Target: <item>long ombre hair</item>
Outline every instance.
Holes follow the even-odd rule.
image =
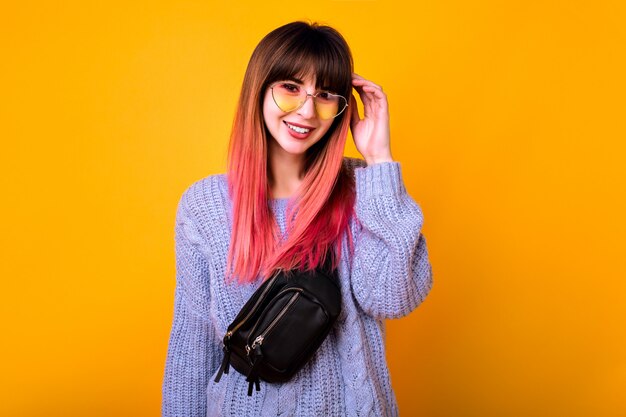
[[[260,273],[264,280],[277,270],[312,270],[330,260],[333,269],[337,267],[341,256],[341,237],[346,232],[350,251],[354,251],[349,222],[354,213],[355,191],[354,179],[343,163],[343,153],[350,122],[351,106],[335,118],[328,132],[306,151],[304,180],[287,205],[287,238],[282,241],[280,230],[270,207],[268,144],[270,135],[265,126],[262,109],[265,92],[269,85],[275,81],[315,75],[317,89],[324,86],[350,100],[353,65],[351,53],[346,41],[335,29],[315,23],[293,22],[276,29],[264,37],[254,50],[246,71],[231,134],[228,155],[228,189],[232,204],[232,231],[226,271],[226,277],[237,276],[241,283],[254,281]]]

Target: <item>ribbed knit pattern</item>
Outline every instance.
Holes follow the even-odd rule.
[[[174,315],[164,374],[162,412],[163,417],[251,416],[398,416],[398,410],[385,358],[384,319],[406,316],[423,301],[432,288],[432,274],[425,239],[421,232],[423,221],[421,208],[406,192],[398,162],[386,162],[368,166],[360,159],[344,158],[344,162],[356,176],[356,218],[349,224],[355,240],[355,257],[349,258],[347,238],[342,239],[342,257],[339,268],[343,302],[341,313],[333,329],[314,356],[296,376],[287,383],[272,384],[261,381],[261,390],[248,397],[245,377],[233,369],[216,384],[214,378],[222,359],[221,341],[229,324],[261,283],[260,279],[251,284],[226,283],[224,277],[231,232],[232,205],[228,196],[226,174],[211,175],[194,183],[183,193],[177,209],[175,231],[176,277]],[[285,233],[287,199],[274,199],[269,203],[281,229]]]

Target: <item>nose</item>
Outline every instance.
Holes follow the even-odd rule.
[[[308,119],[314,118],[316,114],[314,100],[313,96],[309,95],[308,94],[303,105],[298,109],[297,113],[303,117],[303,118]]]

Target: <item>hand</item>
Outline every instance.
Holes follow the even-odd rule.
[[[381,87],[353,72],[352,83],[359,95],[364,107],[364,119],[360,119],[355,96],[351,94],[350,105],[352,108],[350,126],[356,147],[369,165],[381,162],[388,162],[393,161],[390,148],[390,135],[388,105],[387,98]]]

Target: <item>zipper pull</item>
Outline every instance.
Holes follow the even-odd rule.
[[[256,348],[262,344],[263,340],[263,335],[259,336],[253,341],[252,345],[246,345],[245,347],[247,356],[252,364],[252,358],[250,358],[250,353],[256,349]],[[260,356],[257,353],[256,356]]]
[[[253,351],[256,347],[261,345],[264,339],[263,335],[261,335],[257,337],[253,342],[251,348]]]
[[[225,344],[223,348],[224,355],[223,360],[218,373],[214,381],[219,382],[221,378],[224,373],[227,374],[229,373],[230,361],[230,352]]]
[[[252,346],[246,345],[247,354],[251,367],[249,371],[246,379],[248,382],[248,396],[252,396],[253,385],[256,389],[256,391],[260,391],[260,383],[259,378],[256,371],[259,361],[264,356],[260,349],[256,349],[262,344],[263,340],[263,336],[258,336],[253,342]],[[251,351],[254,355],[250,356]]]
[[[260,391],[260,384],[258,376],[253,379],[251,379],[249,380],[248,389],[248,396],[252,396],[252,392],[253,384],[254,384],[256,391]]]
[[[252,366],[249,371],[246,380],[249,384],[248,385],[248,391],[247,395],[250,396],[252,395],[253,384],[257,390],[255,391],[260,391],[260,383],[259,378],[256,372],[257,363],[255,358],[252,362]],[[256,356],[263,356],[259,352]]]

